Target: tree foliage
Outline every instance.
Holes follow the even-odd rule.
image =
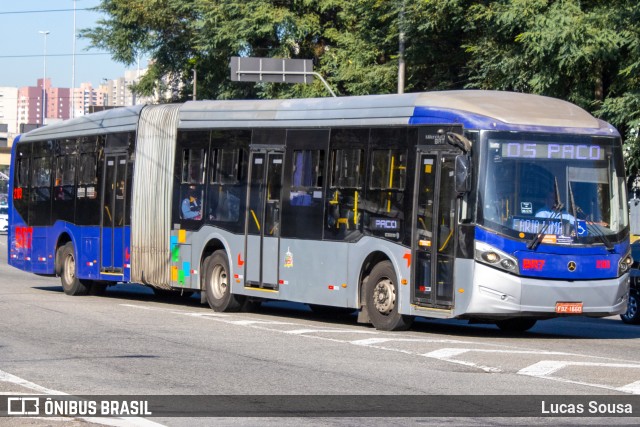
[[[135,89],[142,94],[153,93],[162,81],[182,87],[176,98],[185,99],[191,95],[193,70],[198,72],[198,97],[212,99],[329,96],[326,90],[318,80],[312,85],[234,83],[230,81],[229,61],[231,56],[283,57],[313,59],[315,71],[323,75],[338,95],[394,93],[397,87],[399,33],[405,33],[406,91],[419,91],[468,88],[496,89],[536,93],[570,100],[614,125],[625,135],[629,171],[635,175],[640,169],[640,28],[640,4],[634,0],[249,0],[102,0],[97,8],[106,17],[95,27],[81,32],[95,46],[111,51],[114,60],[131,65],[142,55],[151,58],[150,70]]]

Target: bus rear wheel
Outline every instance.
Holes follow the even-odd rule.
[[[243,305],[244,299],[240,296],[231,294],[231,278],[229,274],[229,264],[225,251],[219,250],[206,258],[203,264],[203,284],[207,302],[212,309],[217,312],[232,311],[239,311]]]
[[[503,331],[511,333],[521,333],[526,331],[530,329],[537,323],[537,319],[525,318],[512,318],[496,321],[495,324]]]
[[[390,331],[407,330],[413,322],[413,317],[399,314],[398,309],[398,283],[394,268],[390,261],[384,261],[379,263],[374,267],[365,283],[365,298],[367,311],[371,322],[375,328],[379,330]]]
[[[65,294],[74,296],[79,295],[87,295],[89,291],[88,283],[81,281],[77,276],[76,263],[73,245],[70,241],[58,250],[59,264],[61,268],[60,272],[61,282]]]

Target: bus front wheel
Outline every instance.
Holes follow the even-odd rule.
[[[640,313],[638,305],[638,294],[636,290],[632,289],[629,294],[628,304],[626,312],[620,315],[623,322],[629,324],[640,324]]]
[[[58,255],[60,260],[59,264],[61,268],[60,272],[61,282],[65,294],[74,296],[79,295],[86,295],[89,291],[89,286],[82,281],[77,277],[76,262],[74,252],[73,244],[68,242],[58,250]]]
[[[390,261],[384,261],[375,265],[366,281],[365,290],[366,306],[370,321],[376,329],[388,331],[406,330],[410,327],[413,321],[413,317],[399,314],[398,309],[398,283],[395,271]]]
[[[204,260],[202,271],[203,271],[204,289],[207,301],[210,307],[216,312],[233,311],[239,311],[242,306],[243,300],[240,296],[231,294],[231,278],[229,274],[229,264],[225,251],[218,250]]]

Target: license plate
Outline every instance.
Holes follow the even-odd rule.
[[[583,302],[556,302],[555,313],[576,314],[582,314],[583,310]]]

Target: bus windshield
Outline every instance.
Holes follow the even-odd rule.
[[[628,224],[628,213],[621,148],[618,139],[599,137],[490,132],[483,137],[484,163],[484,174],[480,182],[478,219],[479,224],[502,234],[520,239],[535,239],[538,234],[544,235],[543,243],[568,245],[577,244],[603,243],[608,246],[621,239]]]

